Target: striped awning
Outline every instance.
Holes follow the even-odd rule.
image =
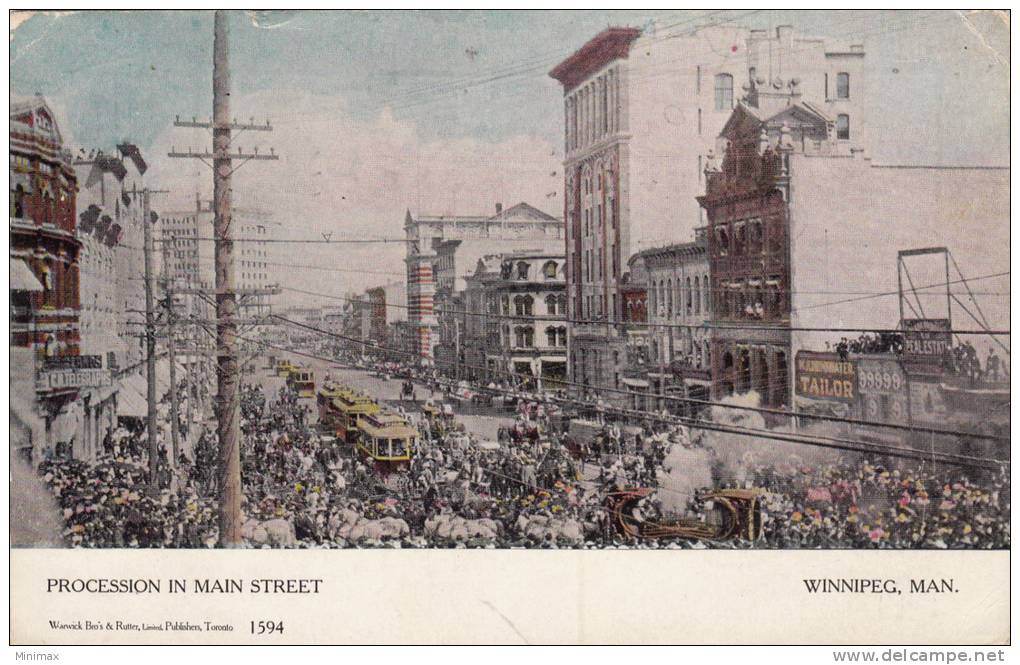
[[[10,290],[15,291],[42,292],[46,289],[23,259],[10,257]]]

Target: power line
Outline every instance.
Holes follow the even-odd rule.
[[[524,323],[565,323],[576,325],[600,326],[619,328],[657,328],[708,330],[712,329],[729,330],[779,331],[808,332],[838,332],[903,334],[903,330],[899,329],[836,327],[821,327],[745,324],[740,322],[726,323],[710,323],[692,324],[656,322],[616,321],[589,319],[577,319],[555,314],[540,319],[536,316],[469,312],[465,310],[434,309],[433,313],[516,321]],[[280,286],[284,290],[353,303],[366,304],[366,301],[356,300],[351,298],[296,288]],[[965,335],[997,335],[1010,336],[1010,330],[952,330],[952,334]],[[972,278],[967,281],[974,281],[1009,275],[1007,271],[1000,273]],[[413,310],[413,306],[391,303],[382,303],[386,307]],[[867,298],[886,296],[890,293],[880,293]],[[920,288],[933,288],[946,285],[944,283]]]
[[[836,422],[847,424],[952,436],[968,437],[1008,442],[1010,438],[993,435],[897,424],[787,411],[772,408],[727,404],[720,402],[685,397],[669,396],[659,396],[663,399],[671,401],[760,413],[828,422]],[[384,351],[413,355],[413,354],[381,345],[371,341],[325,330],[278,315],[269,315],[286,323],[328,336],[369,346]],[[622,389],[605,386],[589,386],[582,383],[556,379],[556,383],[601,392],[622,394],[630,396],[643,394]],[[518,378],[532,379],[536,377],[516,372],[496,370],[497,372]],[[462,367],[490,372],[494,370],[466,365]],[[445,363],[451,365],[455,363]]]
[[[650,412],[618,407],[601,407],[608,412],[641,417],[645,419],[683,425],[694,428],[748,436],[758,436],[763,438],[844,450],[862,453],[884,454],[892,456],[925,459],[937,458],[941,461],[966,466],[976,466],[984,468],[997,468],[1010,463],[1006,461],[959,454],[928,451],[886,444],[879,444],[820,435],[804,435],[728,425],[698,419],[663,415]],[[259,340],[244,338],[253,343],[341,366],[335,359]],[[321,333],[355,342],[381,350],[417,358],[416,354],[337,334],[319,330]],[[593,404],[581,400],[559,397],[557,401],[579,405],[591,409]],[[486,390],[512,395],[512,390],[482,387]],[[511,371],[498,373],[514,375]],[[798,416],[802,414],[784,414],[790,416]],[[468,367],[475,370],[484,368]],[[451,363],[436,362],[447,365]]]

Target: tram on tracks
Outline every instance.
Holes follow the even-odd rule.
[[[419,436],[418,430],[411,426],[406,419],[396,413],[381,412],[366,414],[361,418],[357,428],[356,448],[365,457],[373,461],[377,469],[385,473],[407,467]]]
[[[287,385],[296,392],[299,397],[306,398],[316,397],[314,372],[308,368],[300,367],[296,367],[291,370],[287,376]]]
[[[284,359],[280,359],[276,361],[275,371],[277,376],[285,378],[289,376],[290,372],[298,368],[288,360]]]
[[[381,407],[369,396],[352,389],[342,389],[330,402],[329,415],[332,419],[337,438],[345,443],[352,444],[356,443],[359,435],[359,426],[363,419],[381,412]]]

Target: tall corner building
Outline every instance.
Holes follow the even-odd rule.
[[[760,95],[782,97],[791,83],[818,100],[830,116],[854,128],[855,136],[863,139],[868,127],[864,112],[864,52],[862,44],[836,46],[819,39],[796,35],[791,26],[779,26],[773,33],[730,25],[713,25],[680,31],[612,27],[600,32],[549,73],[562,85],[564,100],[564,176],[568,304],[572,324],[569,351],[570,380],[594,387],[618,389],[626,357],[623,312],[621,289],[628,259],[643,249],[691,240],[705,221],[696,197],[704,191],[704,167],[723,147],[716,140],[737,102],[755,82]]]

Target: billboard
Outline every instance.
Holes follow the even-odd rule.
[[[907,382],[906,375],[900,363],[894,358],[861,356],[857,361],[858,391],[862,407],[862,417],[866,420],[887,423],[904,423],[908,413]]]
[[[943,359],[952,346],[951,323],[949,319],[938,319],[914,318],[902,320],[902,328],[904,332],[904,342],[903,359],[912,371],[918,371],[926,373],[941,373]]]
[[[857,370],[855,361],[841,358],[837,353],[800,350],[796,354],[795,375],[796,394],[802,397],[851,403],[856,400]]]

